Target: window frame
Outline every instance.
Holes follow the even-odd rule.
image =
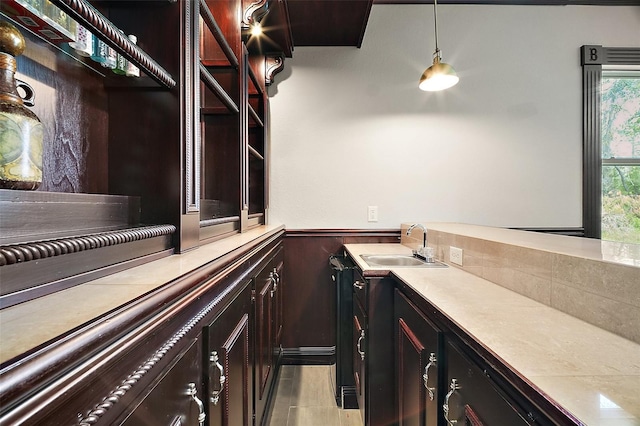
[[[601,85],[603,69],[609,68],[622,70],[627,67],[640,65],[640,48],[616,47],[605,47],[598,45],[582,45],[581,50],[581,62],[583,73],[583,136],[583,225],[585,237],[601,239],[602,203],[602,164],[603,166],[601,139]]]

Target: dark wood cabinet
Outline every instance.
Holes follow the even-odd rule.
[[[388,278],[376,277],[364,277],[357,267],[353,272],[353,280],[351,284],[353,289],[353,371],[358,403],[365,425],[388,425],[394,421],[394,407],[395,393],[394,370],[393,321],[393,299],[394,281]]]
[[[515,383],[520,379],[496,359],[490,360],[493,354],[485,350],[455,325],[449,318],[406,284],[397,280],[394,301],[396,361],[395,379],[397,396],[395,402],[398,425],[448,426],[452,424],[474,426],[509,425],[535,425],[572,424],[569,420],[558,417],[558,422],[550,420],[551,415],[539,408],[540,395],[531,389],[518,388]],[[548,410],[556,410],[555,405]],[[378,350],[370,347],[370,351]]]
[[[496,386],[489,376],[488,370],[484,369],[477,363],[472,361],[464,352],[460,345],[448,339],[445,345],[447,366],[446,371],[446,393],[443,404],[443,414],[445,421],[451,424],[510,425],[516,426],[533,424],[525,418],[526,414],[521,414],[521,410],[504,390]]]
[[[255,356],[254,379],[255,387],[254,391],[255,425],[263,425],[268,420],[268,402],[274,385],[279,361],[282,353],[279,338],[279,332],[282,328],[281,322],[283,305],[278,302],[282,300],[282,277],[278,272],[282,272],[284,255],[282,246],[278,246],[271,254],[268,260],[254,279],[255,311]]]
[[[273,278],[272,271],[265,268],[255,277],[255,340],[256,344],[255,359],[255,380],[256,387],[254,396],[257,425],[261,421],[266,409],[266,403],[270,384],[273,378],[273,362],[272,353],[273,349],[272,328],[273,305],[272,300]]]
[[[397,288],[394,294],[396,379],[396,403],[398,424],[404,426],[437,426],[439,422],[438,418],[439,408],[442,404],[442,372],[441,343],[442,335],[438,328],[421,313]]]
[[[267,314],[261,322],[257,320],[257,299],[253,300],[254,285],[264,272],[271,273],[282,262],[282,229],[265,234],[231,252],[188,272],[173,281],[89,322],[70,333],[43,345],[37,350],[5,363],[0,371],[0,424],[22,425],[97,424],[157,425],[209,425],[250,426],[263,421],[278,361],[269,350],[259,359],[256,348],[263,330],[270,348],[274,348],[272,314],[272,284],[267,284],[261,289]],[[254,370],[257,374],[263,364],[264,379],[261,395],[254,388]]]
[[[155,383],[148,388],[148,393],[133,409],[121,424],[127,426],[158,425],[203,425],[206,418],[204,403],[204,395],[202,383],[201,344],[202,339],[198,337],[181,353],[177,355],[165,373],[156,378]]]
[[[284,276],[284,251],[280,250],[270,265],[273,269],[273,311],[273,348],[272,352],[274,365],[277,365],[283,352],[282,345],[282,338],[284,314],[284,296],[286,289],[286,280]]]
[[[353,350],[353,374],[357,399],[362,418],[365,419],[366,405],[365,394],[366,384],[366,380],[365,362],[367,354],[366,336],[366,320],[364,310],[360,303],[356,300],[353,301],[353,338],[352,342]]]
[[[456,425],[479,426],[572,424],[570,419],[559,412],[556,405],[546,404],[542,396],[522,382],[521,378],[481,345],[457,326],[451,319],[410,286],[384,271],[361,271],[357,267],[353,270],[352,295],[353,329],[352,333],[353,355],[352,365],[359,406],[365,426],[396,424],[406,426],[445,426]]]
[[[206,399],[208,406],[208,426],[239,426],[251,424],[253,412],[251,398],[253,388],[252,371],[253,364],[249,355],[253,353],[250,336],[251,300],[251,294],[252,290],[251,281],[247,279],[242,285],[243,288],[226,309],[207,326],[203,332],[206,342],[203,361],[205,376]]]
[[[140,69],[140,77],[118,75],[72,49],[68,43],[34,30],[20,16],[23,2],[8,0],[0,2],[0,19],[13,21],[27,38],[27,50],[18,59],[18,76],[39,89],[35,111],[44,126],[43,183],[38,191],[0,190],[0,207],[11,219],[0,222],[0,265],[6,285],[0,295],[0,306],[9,306],[177,252],[185,252],[207,242],[241,232],[265,223],[265,211],[268,206],[268,96],[266,91],[268,58],[277,58],[280,65],[292,47],[270,43],[268,52],[261,49],[248,34],[242,23],[264,13],[275,0],[256,3],[239,0],[117,1],[79,0],[52,0],[53,6]],[[276,32],[289,32],[288,14],[277,14],[279,27]],[[129,40],[128,34],[137,36],[137,45]],[[290,39],[278,37],[282,42],[291,43]]]

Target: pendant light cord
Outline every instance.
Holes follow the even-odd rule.
[[[438,37],[437,16],[437,0],[434,0],[434,18],[435,38],[435,55],[440,59],[438,44]]]

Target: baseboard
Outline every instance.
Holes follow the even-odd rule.
[[[307,347],[287,348],[283,348],[283,352],[281,362],[284,365],[329,365],[336,362],[336,349],[335,345],[330,347]]]
[[[356,388],[355,386],[342,386],[341,405],[343,409],[357,409],[359,408],[358,404]]]

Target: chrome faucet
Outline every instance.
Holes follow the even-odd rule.
[[[425,253],[427,246],[427,230],[421,223],[415,223],[409,227],[406,234],[408,237],[415,228],[420,228],[423,232],[423,242],[422,246],[417,249],[413,251],[414,256],[423,258],[424,259],[426,258]]]

